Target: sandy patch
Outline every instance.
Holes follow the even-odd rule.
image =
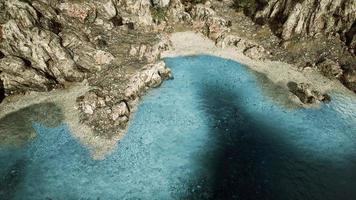
[[[32,92],[28,94],[24,95],[18,95],[7,97],[4,102],[0,103],[0,120],[9,114],[10,114],[35,104],[39,104],[52,103],[59,107],[63,116],[63,122],[68,125],[74,138],[78,139],[78,141],[89,149],[91,154],[94,159],[102,159],[106,154],[114,149],[118,140],[117,138],[113,139],[108,139],[100,137],[95,135],[91,128],[85,125],[79,121],[80,112],[77,107],[76,98],[84,94],[90,89],[87,85],[83,84],[77,84],[67,89],[59,90],[54,90],[50,92]]]
[[[213,41],[207,38],[202,34],[190,31],[185,32],[179,32],[171,34],[171,40],[173,44],[173,49],[162,53],[162,57],[167,57],[184,56],[202,54],[212,55],[236,61],[247,66],[251,69],[255,71],[263,74],[274,83],[279,86],[287,89],[287,83],[291,81],[299,83],[303,82],[305,83],[309,83],[317,90],[324,93],[335,91],[353,95],[355,95],[342,85],[339,81],[328,79],[312,69],[302,71],[298,71],[295,66],[280,62],[265,60],[254,60],[246,56],[242,53],[242,49],[238,49],[237,47],[232,47],[220,48],[216,46]],[[291,96],[292,100],[296,101],[295,97]]]

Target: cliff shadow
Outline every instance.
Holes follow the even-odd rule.
[[[27,141],[35,136],[35,131],[33,127],[33,123],[41,123],[48,127],[55,127],[61,124],[64,118],[64,116],[60,108],[56,104],[52,103],[41,103],[39,104],[35,104],[18,110],[14,112],[10,113],[6,115],[0,119],[0,145],[12,145],[19,146],[23,145]]]
[[[288,131],[275,126],[266,120],[261,119],[247,110],[239,95],[218,85],[208,85],[203,88],[200,95],[204,105],[202,109],[212,118],[209,135],[215,141],[215,145],[208,144],[202,151],[200,164],[203,171],[188,182],[189,187],[179,199],[215,199],[272,200],[289,200],[312,199],[329,200],[340,199],[350,200],[356,198],[356,191],[352,188],[356,188],[356,158],[350,158],[350,162],[341,165],[336,161],[310,156],[286,140],[282,135],[287,134]]]
[[[41,103],[29,106],[10,113],[0,119],[0,199],[14,199],[26,176],[27,165],[32,162],[26,153],[27,149],[26,144],[33,138],[37,136],[33,127],[33,123],[40,123],[48,127],[55,127],[60,125],[63,120],[63,114],[60,108],[53,103]],[[41,173],[36,174],[38,177]]]
[[[18,187],[24,179],[25,173],[25,169],[27,164],[27,160],[25,156],[23,156],[23,157],[13,162],[6,171],[0,171],[0,199],[6,199],[8,200],[13,199],[16,193]]]

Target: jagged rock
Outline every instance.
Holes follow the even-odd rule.
[[[282,38],[289,39],[297,35],[308,36],[313,36],[320,33],[324,34],[331,33],[337,33],[344,37],[345,35],[351,28],[356,19],[356,1],[352,0],[305,0],[301,1],[289,0],[271,0],[267,1],[256,1],[257,12],[254,15],[255,20],[259,22],[269,22],[275,28],[281,27],[281,30],[274,30],[280,33]]]
[[[122,0],[117,2],[117,4],[116,8],[121,15],[123,19],[126,23],[129,22],[133,22],[139,25],[152,25],[153,21],[150,10],[151,4],[150,0]]]
[[[60,38],[52,32],[35,27],[28,29],[24,29],[23,27],[19,27],[17,23],[13,20],[9,20],[7,23],[2,25],[3,40],[0,44],[0,48],[5,54],[20,57],[30,61],[30,66],[55,80],[60,83],[64,83],[66,81],[78,81],[83,79],[83,73],[80,72],[68,52],[61,45]]]
[[[41,72],[37,71],[33,68],[29,67],[23,60],[17,57],[10,56],[6,56],[6,57],[0,60],[0,78],[3,82],[3,86],[7,95],[20,92],[25,92],[29,90],[46,91],[52,88],[56,84],[53,80],[45,78],[45,77]]]
[[[117,11],[113,0],[97,0],[95,1],[94,1],[97,12],[96,12],[98,17],[107,20],[109,20],[113,18],[117,15]]]
[[[139,60],[143,60],[149,62],[147,63],[152,63],[157,61],[160,57],[162,51],[167,50],[168,50],[171,45],[170,41],[168,37],[168,36],[161,35],[158,43],[152,46],[144,45],[145,44],[136,45],[132,45],[129,51],[129,55],[138,58]]]
[[[190,13],[191,16],[194,21],[193,23],[194,29],[200,30],[201,31],[211,39],[215,41],[219,38],[224,36],[227,32],[229,32],[228,24],[225,19],[216,15],[215,11],[208,6],[201,4],[199,4],[194,6]]]
[[[157,63],[153,64],[146,65],[142,70],[142,71],[133,77],[132,77],[128,86],[126,90],[125,91],[125,97],[131,100],[133,100],[140,96],[144,92],[149,88],[151,87],[155,87],[159,86],[162,82],[163,80],[167,79],[172,78],[172,75],[170,69],[166,68],[165,63],[162,61]]]
[[[63,46],[70,50],[72,53],[73,59],[75,62],[77,64],[90,72],[95,72],[101,70],[102,66],[104,66],[111,63],[114,59],[113,55],[108,52],[96,49],[94,44],[91,43],[85,38],[84,33],[76,32],[72,30],[65,30],[60,34],[62,41]]]
[[[181,2],[180,0],[170,0],[170,2],[167,14],[174,20],[172,21],[179,22],[188,22],[188,23],[192,21],[190,14],[187,12],[186,11],[184,6]]]
[[[330,96],[326,94],[322,94],[316,90],[314,90],[312,89],[310,84],[305,83],[301,83],[289,82],[288,85],[289,90],[299,98],[302,103],[307,104],[313,104],[319,102],[326,102],[330,101]]]
[[[316,64],[316,68],[325,76],[329,78],[339,78],[342,76],[343,72],[340,65],[336,62],[330,59],[326,58],[324,59],[323,59]]]
[[[132,76],[128,82],[126,89],[124,89],[122,94],[120,93],[114,95],[110,94],[112,92],[105,90],[108,88],[94,89],[88,92],[84,95],[78,98],[79,109],[83,112],[83,121],[95,129],[98,133],[102,133],[104,135],[113,135],[117,132],[126,128],[132,111],[135,107],[140,96],[150,88],[159,86],[162,82],[164,80],[172,77],[171,72],[165,65],[163,61],[153,64],[149,64],[144,67],[137,73]]]
[[[88,2],[84,1],[79,3],[69,1],[69,2],[62,3],[59,5],[59,9],[67,16],[71,18],[76,19],[80,22],[83,23],[87,22],[86,21],[90,23],[94,22],[96,18],[96,8],[94,4],[89,1]]]
[[[38,21],[38,17],[35,9],[31,6],[28,3],[17,0],[6,0],[5,3],[5,10],[8,18],[13,20],[22,27],[25,28],[33,27]]]

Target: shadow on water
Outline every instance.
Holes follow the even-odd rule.
[[[25,175],[26,159],[23,158],[18,160],[13,164],[10,167],[5,173],[6,174],[1,174],[0,181],[0,198],[9,200],[13,198],[16,192],[18,185],[20,185]]]
[[[58,106],[53,103],[42,103],[29,106],[16,111],[9,114],[0,119],[0,146],[5,144],[10,145],[22,145],[27,141],[35,136],[35,131],[33,128],[33,122],[39,122],[48,127],[55,127],[59,125],[63,120],[63,114],[61,110]]]
[[[306,200],[310,199],[331,200],[339,199],[348,200],[356,199],[356,165],[355,158],[350,158],[349,162],[344,163],[308,155],[306,152],[299,151],[293,144],[287,142],[280,136],[287,134],[286,130],[272,126],[269,122],[250,114],[237,94],[215,85],[209,85],[202,89],[201,98],[204,102],[204,111],[213,119],[209,134],[217,144],[208,146],[204,149],[201,164],[205,168],[196,179],[191,180],[190,187],[182,199],[240,199],[245,200],[260,199],[287,200],[285,199]]]
[[[27,142],[35,136],[35,131],[33,127],[33,123],[40,123],[48,127],[55,127],[61,124],[63,120],[63,114],[60,108],[53,103],[42,103],[29,106],[11,113],[0,119],[0,199],[12,199],[17,191],[19,185],[21,185],[26,174],[26,167],[28,163],[28,159],[25,152],[27,148],[22,148]]]

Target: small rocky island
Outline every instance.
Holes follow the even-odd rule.
[[[354,98],[356,90],[356,0],[140,0],[0,0],[0,145],[8,145],[21,146],[37,136],[31,125],[39,121],[49,126],[57,126],[64,121],[69,126],[73,136],[89,149],[93,159],[102,160],[112,151],[125,134],[143,95],[152,88],[158,88],[165,80],[174,79],[174,74],[163,59],[180,56],[211,55],[236,61],[246,66],[255,73],[265,95],[280,103],[282,107],[294,108],[318,109],[322,105],[333,101],[332,93],[342,94]]]

